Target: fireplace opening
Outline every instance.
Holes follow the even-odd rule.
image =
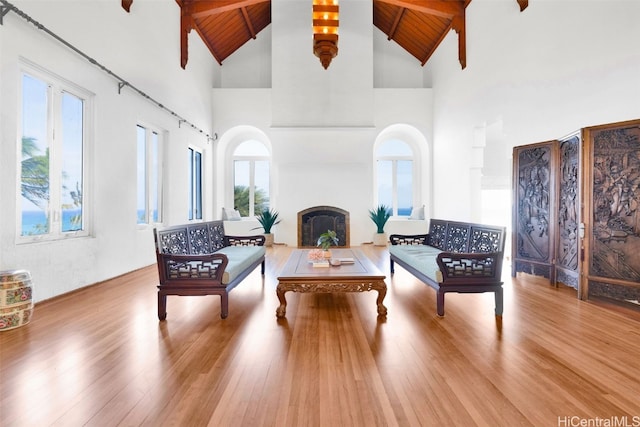
[[[321,234],[331,230],[336,232],[339,247],[350,247],[349,228],[349,213],[342,209],[336,207],[326,206],[315,206],[298,212],[298,247],[316,247],[318,238]]]

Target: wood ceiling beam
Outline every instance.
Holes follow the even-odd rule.
[[[188,61],[188,35],[193,27],[193,19],[189,12],[190,6],[178,1],[181,9],[180,26],[180,30],[181,62],[181,66],[184,70]]]
[[[248,30],[250,33],[252,38],[256,40],[256,33],[253,26],[250,18],[247,11],[246,7],[242,7],[241,9],[244,20]]]
[[[450,19],[464,12],[465,8],[465,1],[459,0],[378,0],[378,1],[408,9]]]
[[[183,0],[184,4],[191,6],[192,14],[193,18],[199,18],[211,15],[235,10],[266,2],[270,2],[270,0],[209,0],[205,1],[199,0]]]
[[[458,51],[459,61],[462,69],[466,69],[466,19],[464,9],[462,13],[453,17],[449,30],[454,29],[458,36]],[[435,48],[429,52],[427,54],[420,62],[423,67],[447,35],[448,31],[443,31],[440,35],[439,39],[434,44]]]
[[[528,6],[528,0],[517,0],[518,3],[520,7],[520,10],[521,12],[525,10]]]
[[[426,56],[421,60],[421,65],[424,66],[429,59],[433,54],[437,48],[441,43],[447,35],[450,28],[446,31],[443,31],[440,35],[438,39],[434,44],[435,48],[428,52]]]
[[[453,18],[452,27],[458,35],[458,42],[459,60],[462,69],[466,69],[466,23],[465,12]]]
[[[133,0],[122,0],[121,3],[122,7],[128,12],[130,12],[130,8],[133,2]]]
[[[399,24],[403,14],[406,9],[404,8],[399,8],[398,13],[397,13],[391,28],[388,35],[388,40],[391,40],[394,36]]]

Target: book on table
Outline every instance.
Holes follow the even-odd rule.
[[[329,267],[330,265],[329,261],[325,260],[321,260],[323,261],[313,261],[312,264],[313,267]]]

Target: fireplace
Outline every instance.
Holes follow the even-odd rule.
[[[329,230],[335,231],[339,242],[337,246],[346,247],[350,247],[349,226],[349,212],[339,208],[328,206],[315,206],[298,212],[298,247],[316,247],[318,238],[323,233]]]

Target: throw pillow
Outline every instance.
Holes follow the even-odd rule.
[[[241,216],[239,210],[234,209],[233,211],[230,211],[229,216],[229,220],[233,221],[237,221],[241,220]]]
[[[423,205],[422,207],[416,208],[412,208],[411,215],[410,213],[409,219],[416,220],[424,220],[425,218],[425,206]]]
[[[223,212],[222,217],[223,220],[236,221],[241,220],[241,216],[238,210],[234,209],[224,208],[222,208]]]

